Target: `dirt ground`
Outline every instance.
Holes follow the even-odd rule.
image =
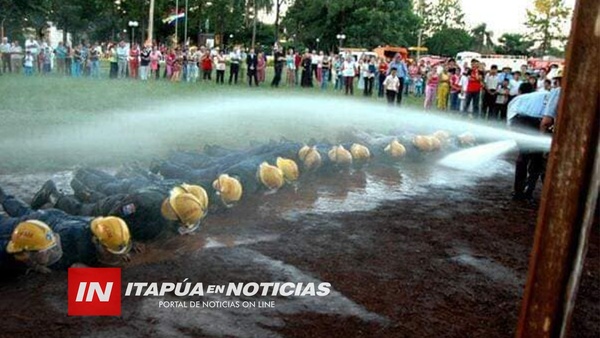
[[[257,297],[256,300],[274,300],[275,308],[210,308],[164,309],[157,305],[161,298],[124,297],[122,304],[122,317],[67,317],[67,272],[19,277],[0,284],[0,311],[4,314],[0,324],[0,337],[60,337],[75,336],[98,337],[378,337],[509,337],[514,335],[535,227],[538,203],[512,202],[509,197],[512,180],[510,163],[500,159],[489,175],[465,175],[431,168],[391,167],[373,166],[347,174],[305,177],[296,190],[289,188],[276,194],[257,196],[223,213],[210,215],[199,234],[147,245],[145,253],[135,256],[132,265],[122,271],[123,284],[134,281],[175,282],[185,280],[210,284],[226,284],[230,282],[330,282],[334,291],[326,297]],[[572,325],[570,337],[598,337],[600,330],[600,237],[597,226],[593,229]],[[26,197],[34,188],[20,186],[18,178],[4,176],[7,189]],[[244,300],[236,297],[205,296],[202,300]],[[57,177],[68,180],[68,173],[59,173]],[[48,176],[28,179],[43,182]]]

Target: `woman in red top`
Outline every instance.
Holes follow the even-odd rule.
[[[434,100],[437,89],[439,78],[436,70],[432,68],[429,72],[427,76],[424,107],[427,111],[430,109]]]
[[[203,73],[203,80],[211,80],[211,76],[213,64],[212,58],[210,52],[210,50],[206,50],[201,57],[200,62],[201,62],[201,66]]]
[[[264,55],[264,53],[260,52],[259,52],[257,56],[257,74],[258,82],[260,83],[265,81],[266,63]]]
[[[465,99],[464,112],[468,112],[471,101],[473,107],[472,112],[477,118],[479,115],[479,106],[480,94],[483,87],[482,82],[482,76],[479,70],[477,60],[472,60],[473,67],[469,75],[468,80]]]
[[[136,79],[137,79],[138,75],[139,61],[140,51],[137,44],[133,44],[129,54],[130,59],[129,64],[129,73],[131,78]]]
[[[389,66],[385,59],[380,57],[379,62],[378,69],[379,73],[378,80],[379,87],[378,88],[378,97],[383,97],[384,95],[384,86],[383,84],[387,75],[387,71]]]
[[[171,48],[168,52],[166,59],[166,75],[168,79],[171,79],[172,77],[172,73],[173,63],[174,63],[176,59],[176,55],[174,51]]]

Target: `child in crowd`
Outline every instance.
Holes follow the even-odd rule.
[[[397,68],[392,68],[389,75],[386,78],[383,83],[386,93],[387,101],[389,105],[394,105],[395,99],[400,86],[400,80],[397,76]]]
[[[494,120],[500,118],[500,120],[506,119],[509,94],[510,91],[509,86],[509,79],[504,79],[498,88],[494,108],[490,117],[490,120]]]
[[[439,77],[437,73],[436,69],[431,69],[428,73],[427,77],[427,81],[425,95],[425,99],[424,106],[425,110],[429,110],[431,107],[434,101],[438,85]]]

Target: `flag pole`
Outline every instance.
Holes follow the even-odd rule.
[[[179,10],[178,6],[179,2],[180,1],[176,0],[176,8],[175,12],[176,16],[175,27],[175,44],[177,45],[179,40],[178,39],[178,20]]]
[[[148,34],[148,40],[152,46],[153,38],[153,33],[154,13],[154,8],[155,0],[150,0],[149,15]]]
[[[184,36],[184,44],[187,45],[187,41],[188,25],[188,0],[185,0],[185,16],[184,27],[185,25],[184,31],[185,29]]]

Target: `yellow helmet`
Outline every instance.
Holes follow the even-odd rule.
[[[365,146],[355,143],[351,145],[350,151],[353,159],[359,161],[367,161],[370,159],[371,155],[369,149]]]
[[[258,171],[258,175],[259,181],[269,189],[278,189],[282,187],[284,183],[284,175],[281,169],[275,166],[269,165],[266,161],[260,164]]]
[[[439,131],[434,132],[432,136],[433,136],[443,143],[445,143],[450,139],[450,135],[447,131],[441,130],[437,130]]]
[[[301,161],[305,161],[307,155],[311,149],[312,148],[307,145],[305,145],[299,150],[298,155],[298,156]]]
[[[413,138],[413,144],[416,148],[420,150],[420,151],[427,152],[431,151],[432,149],[431,139],[429,137],[421,135],[418,135]]]
[[[26,251],[41,251],[53,247],[58,243],[55,235],[48,225],[46,223],[36,220],[28,220],[18,224],[12,233],[11,239],[6,248],[6,252],[11,254]]]
[[[328,152],[328,156],[331,161],[337,164],[343,164],[347,165],[352,164],[352,154],[341,145],[337,146],[333,146],[332,149]]]
[[[200,186],[196,185],[190,185],[184,183],[172,189],[177,193],[190,193],[198,198],[202,204],[203,209],[206,210],[208,209],[209,200],[208,195],[205,189]]]
[[[303,163],[305,169],[310,170],[316,169],[320,167],[322,162],[321,156],[316,147],[316,146],[311,147],[305,146],[300,149],[298,156]]]
[[[388,154],[390,157],[395,158],[399,158],[405,155],[406,151],[406,149],[402,144],[397,141],[397,139],[393,139],[384,149],[384,152]]]
[[[430,151],[440,150],[441,148],[442,143],[441,140],[434,136],[428,136],[429,140],[430,147]]]
[[[110,216],[108,217],[99,217],[92,220],[91,225],[91,231],[101,244],[106,248],[108,252],[119,255],[128,253],[132,246],[130,232],[125,221],[117,217]]]
[[[475,137],[469,132],[466,132],[458,136],[458,140],[460,144],[460,145],[467,146],[474,145],[476,141]]]
[[[243,193],[243,189],[241,183],[237,179],[230,176],[226,174],[221,174],[213,183],[213,188],[216,190],[224,204],[228,205],[237,202],[241,199]]]
[[[187,192],[180,185],[171,190],[170,196],[164,200],[161,209],[161,213],[167,220],[178,221],[184,225],[187,229],[194,229],[198,226],[201,219],[205,217],[206,208],[205,210],[206,202],[201,201],[197,196],[192,193]]]
[[[297,180],[299,176],[299,172],[298,167],[295,161],[288,159],[280,157],[279,156],[276,160],[276,164],[279,169],[283,172],[284,176],[285,179],[289,182],[295,181]]]

